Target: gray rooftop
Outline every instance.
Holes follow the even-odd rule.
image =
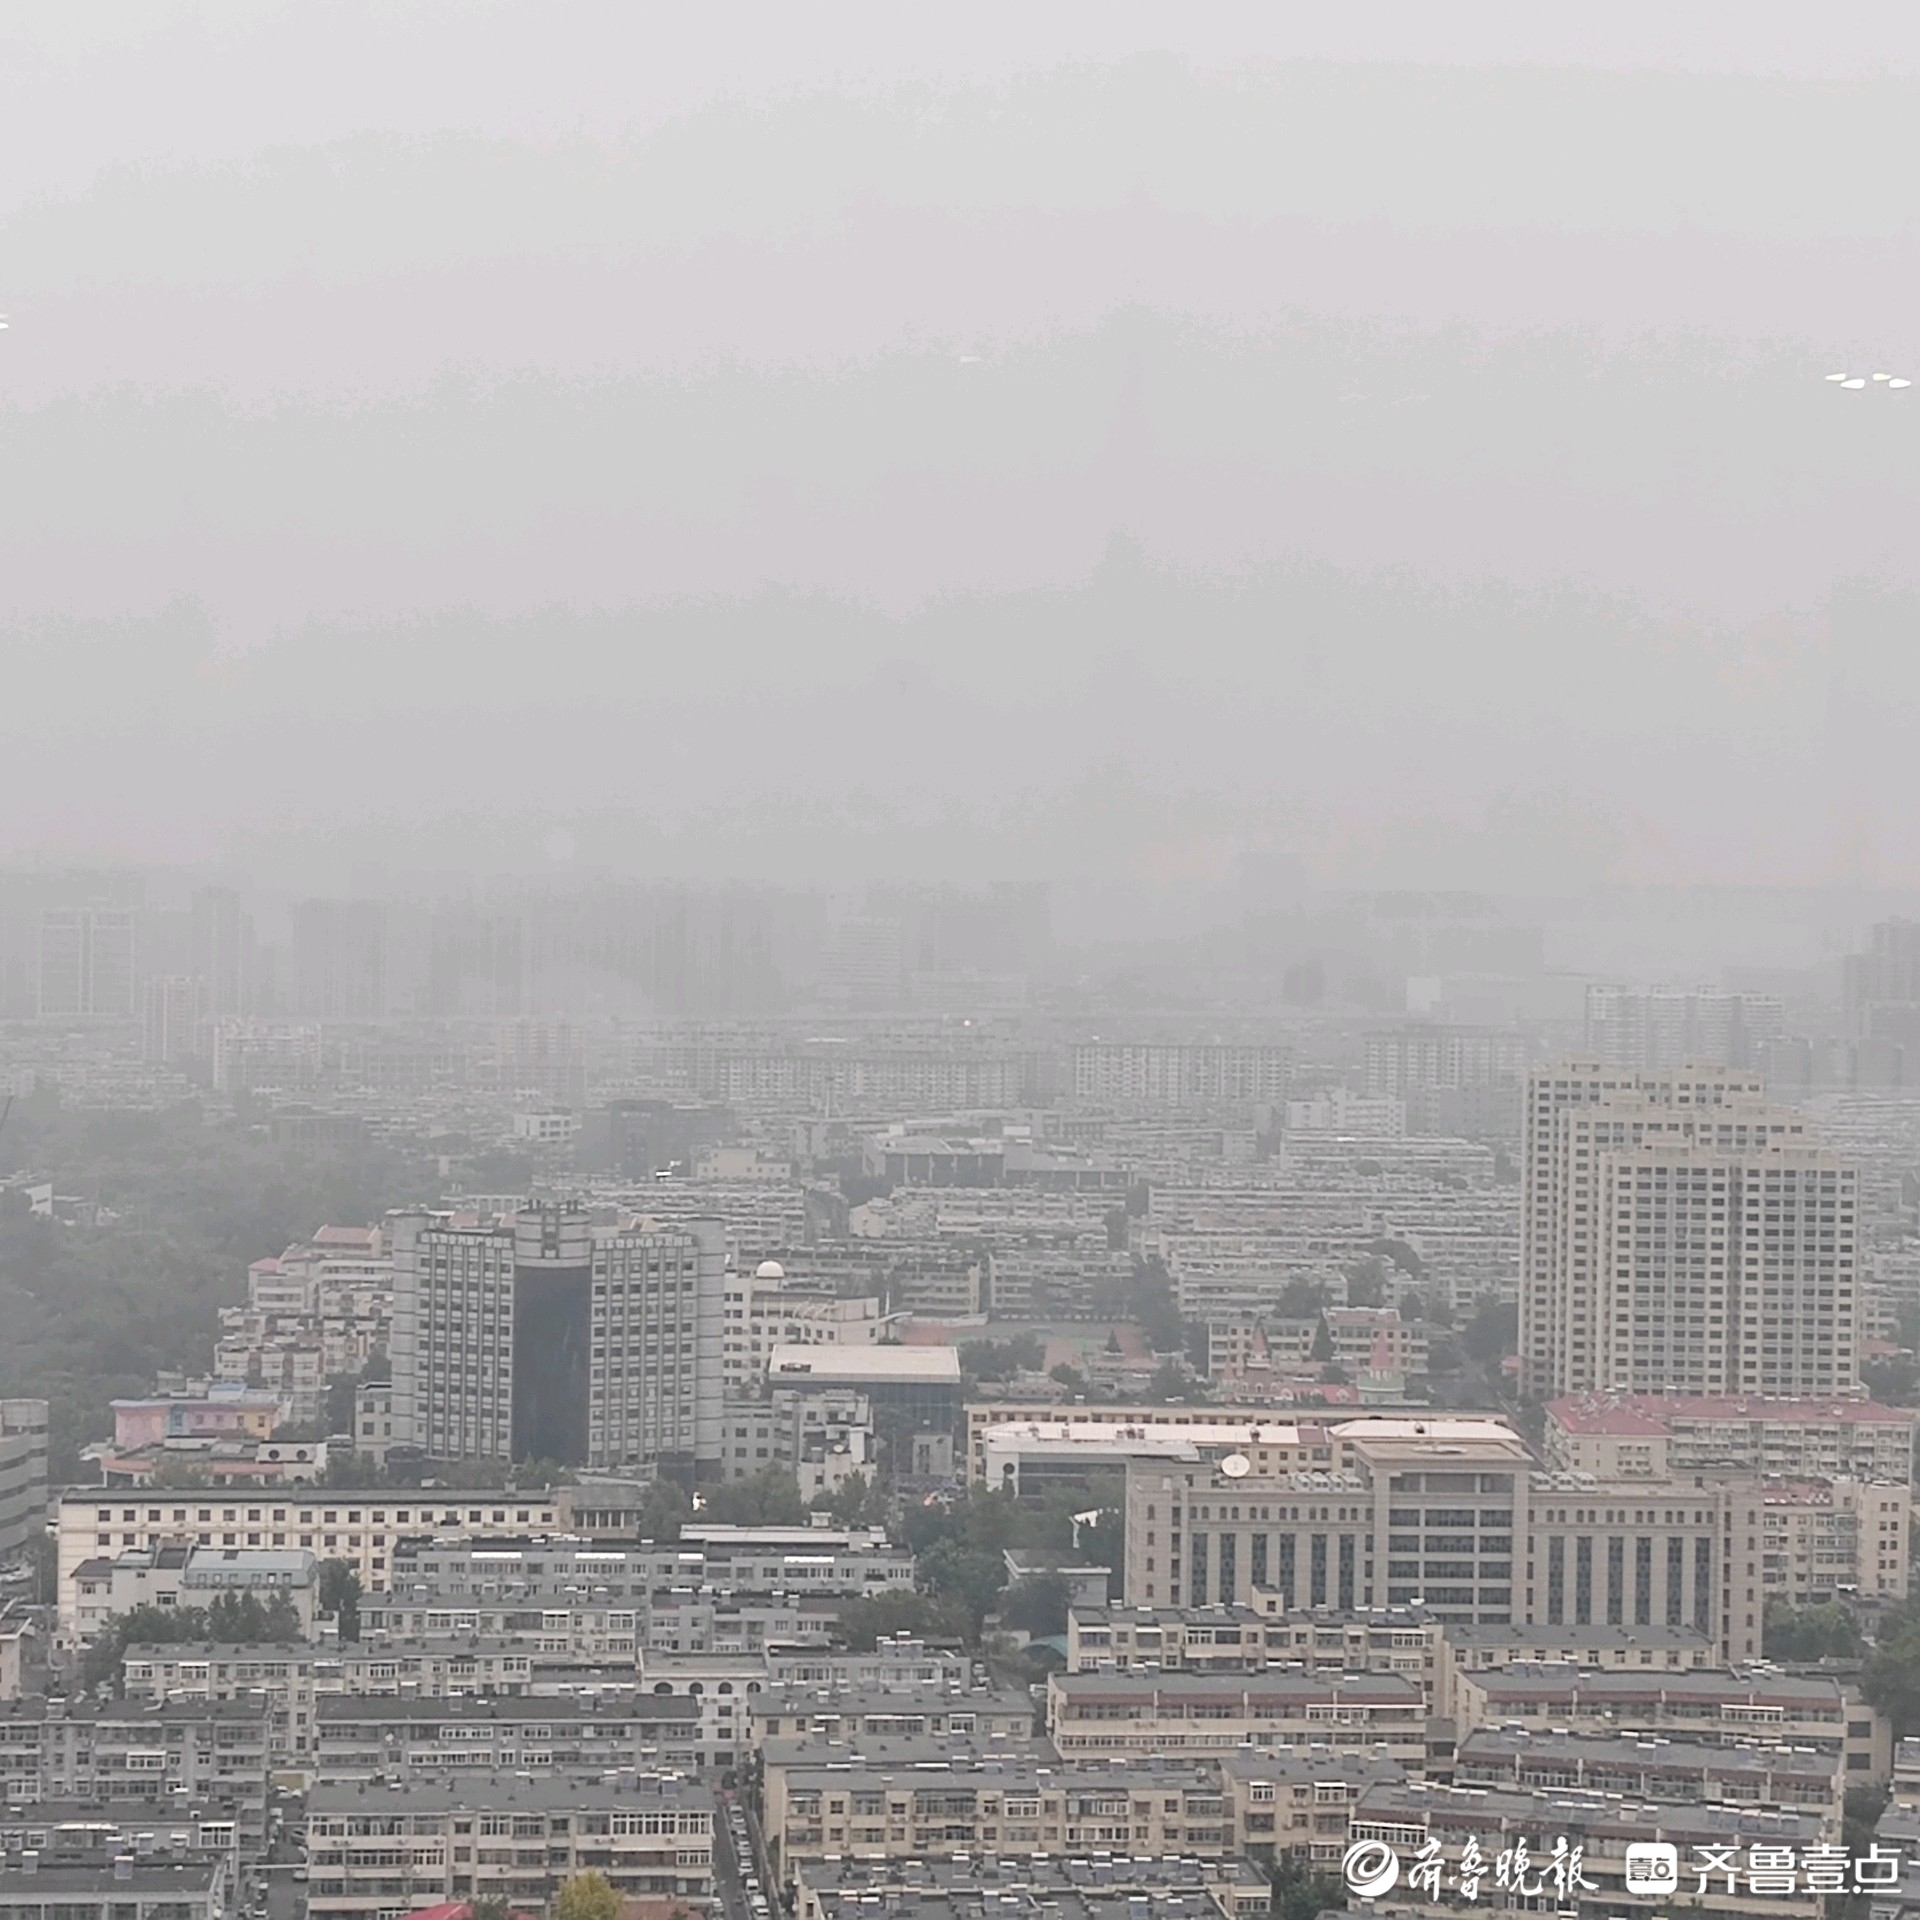
[[[1530,1839],[1541,1832],[1564,1833],[1572,1840],[1619,1842],[1666,1839],[1679,1843],[1729,1843],[1742,1848],[1759,1841],[1801,1845],[1826,1838],[1826,1824],[1818,1814],[1707,1804],[1637,1801],[1632,1797],[1568,1788],[1466,1788],[1409,1782],[1377,1784],[1364,1789],[1353,1816],[1370,1821],[1401,1821],[1440,1832],[1522,1830]]]
[[[1663,1625],[1551,1624],[1457,1625],[1449,1622],[1444,1631],[1449,1642],[1462,1649],[1482,1647],[1504,1649],[1519,1646],[1586,1652],[1648,1648],[1711,1649],[1712,1637],[1692,1627]]]
[[[1077,1892],[1124,1895],[1128,1890],[1156,1894],[1156,1911],[1169,1911],[1161,1902],[1175,1891],[1226,1887],[1271,1894],[1267,1877],[1244,1858],[1205,1860],[1192,1856],[1137,1856],[1093,1852],[1066,1856],[980,1854],[913,1860],[808,1860],[794,1862],[795,1878],[814,1894],[848,1896],[899,1889],[925,1897],[970,1897],[976,1902],[989,1888],[1004,1894],[1026,1892],[1038,1899],[1063,1899]],[[1189,1911],[1213,1912],[1210,1906]],[[913,1911],[927,1911],[918,1902]]]
[[[511,1695],[383,1696],[326,1695],[315,1701],[318,1723],[413,1722],[431,1725],[478,1722],[619,1723],[637,1719],[698,1721],[702,1702],[694,1696],[638,1694],[606,1704],[578,1696]]]
[[[919,1767],[975,1767],[990,1759],[1010,1765],[1031,1764],[1058,1766],[1062,1764],[1050,1741],[1028,1735],[1000,1738],[964,1734],[930,1735],[884,1735],[831,1738],[803,1735],[769,1737],[760,1745],[763,1762],[766,1767],[806,1768],[844,1773],[897,1771]]]
[[[44,1863],[29,1875],[16,1861],[0,1869],[0,1906],[54,1901],[63,1896],[103,1899],[190,1899],[208,1896],[223,1871],[222,1863],[212,1861],[135,1863],[122,1879],[110,1861],[77,1865],[70,1862]]]
[[[1048,1684],[1070,1699],[1144,1701],[1160,1695],[1170,1702],[1186,1699],[1225,1701],[1240,1698],[1304,1703],[1332,1698],[1383,1703],[1419,1703],[1425,1698],[1418,1684],[1403,1675],[1380,1673],[1310,1675],[1269,1669],[1242,1673],[1195,1673],[1187,1672],[1054,1674]]]
[[[1467,1735],[1457,1746],[1456,1767],[1467,1767],[1477,1760],[1496,1762],[1525,1757],[1541,1761],[1561,1760],[1596,1770],[1700,1771],[1724,1778],[1735,1775],[1759,1780],[1771,1773],[1797,1773],[1830,1782],[1835,1776],[1835,1757],[1785,1747],[1731,1746],[1658,1738],[1644,1739],[1628,1734],[1577,1734],[1484,1728]]]
[[[575,1773],[532,1774],[494,1769],[464,1769],[456,1776],[408,1776],[405,1781],[321,1782],[308,1791],[308,1818],[330,1814],[390,1811],[402,1815],[475,1810],[561,1813],[651,1805],[712,1812],[714,1804],[712,1786],[678,1775]]]
[[[1362,1784],[1374,1781],[1396,1781],[1406,1777],[1404,1768],[1384,1755],[1308,1745],[1224,1752],[1210,1758],[1223,1773],[1232,1779],[1263,1782],[1316,1781]]]
[[[184,1697],[161,1701],[106,1701],[56,1700],[38,1696],[0,1701],[0,1721],[59,1723],[67,1721],[103,1726],[202,1722],[264,1727],[269,1708],[260,1700],[213,1701]]]
[[[250,1662],[277,1661],[289,1664],[310,1664],[323,1650],[319,1644],[307,1642],[232,1643],[220,1642],[163,1642],[131,1644],[126,1650],[126,1657],[133,1660]]]
[[[1506,1667],[1474,1672],[1461,1678],[1493,1697],[1563,1699],[1571,1703],[1580,1696],[1598,1703],[1623,1700],[1656,1704],[1662,1701],[1747,1703],[1785,1707],[1840,1707],[1844,1697],[1839,1680],[1825,1676],[1792,1675],[1780,1672],[1737,1673],[1722,1669],[1650,1670],[1581,1668],[1571,1663],[1515,1663]]]

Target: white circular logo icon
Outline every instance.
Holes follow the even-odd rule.
[[[1343,1876],[1348,1890],[1356,1897],[1367,1900],[1377,1899],[1392,1890],[1399,1878],[1400,1864],[1395,1851],[1382,1840],[1362,1840],[1351,1844],[1343,1858]]]

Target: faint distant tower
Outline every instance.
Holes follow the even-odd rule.
[[[136,913],[122,909],[87,908],[44,912],[40,931],[38,1009],[43,1018],[133,1018],[136,1012]]]
[[[373,1018],[387,1013],[388,914],[384,903],[378,901],[317,899],[296,904],[291,910],[291,1012],[330,1018]]]
[[[904,928],[899,917],[866,915],[844,918],[831,932],[821,983],[826,996],[855,1006],[888,1007],[900,1005],[904,988]]]
[[[143,990],[143,1057],[152,1065],[170,1065],[208,1052],[208,991],[206,982],[197,975],[161,975],[147,980]]]
[[[195,891],[191,901],[191,973],[204,982],[208,1013],[217,1016],[242,1014],[254,1011],[252,989],[254,934],[251,918],[243,912],[239,892],[225,887],[206,887]]]

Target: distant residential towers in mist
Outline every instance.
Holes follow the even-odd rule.
[[[130,1019],[136,1014],[138,916],[130,910],[113,908],[83,908],[47,911],[41,919],[37,1010],[42,1018]]]
[[[1585,1043],[1587,1054],[1611,1067],[1667,1072],[1692,1062],[1733,1067],[1760,1067],[1766,1047],[1786,1035],[1786,1018],[1783,1000],[1776,994],[1718,991],[1708,988],[1645,988],[1596,984],[1586,990]]]

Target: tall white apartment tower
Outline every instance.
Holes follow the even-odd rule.
[[[1857,1180],[1853,1169],[1809,1138],[1801,1116],[1769,1103],[1756,1076],[1714,1067],[1643,1075],[1588,1062],[1535,1073],[1529,1080],[1526,1110],[1520,1340],[1527,1389],[1542,1396],[1587,1391],[1826,1394],[1858,1392]]]

